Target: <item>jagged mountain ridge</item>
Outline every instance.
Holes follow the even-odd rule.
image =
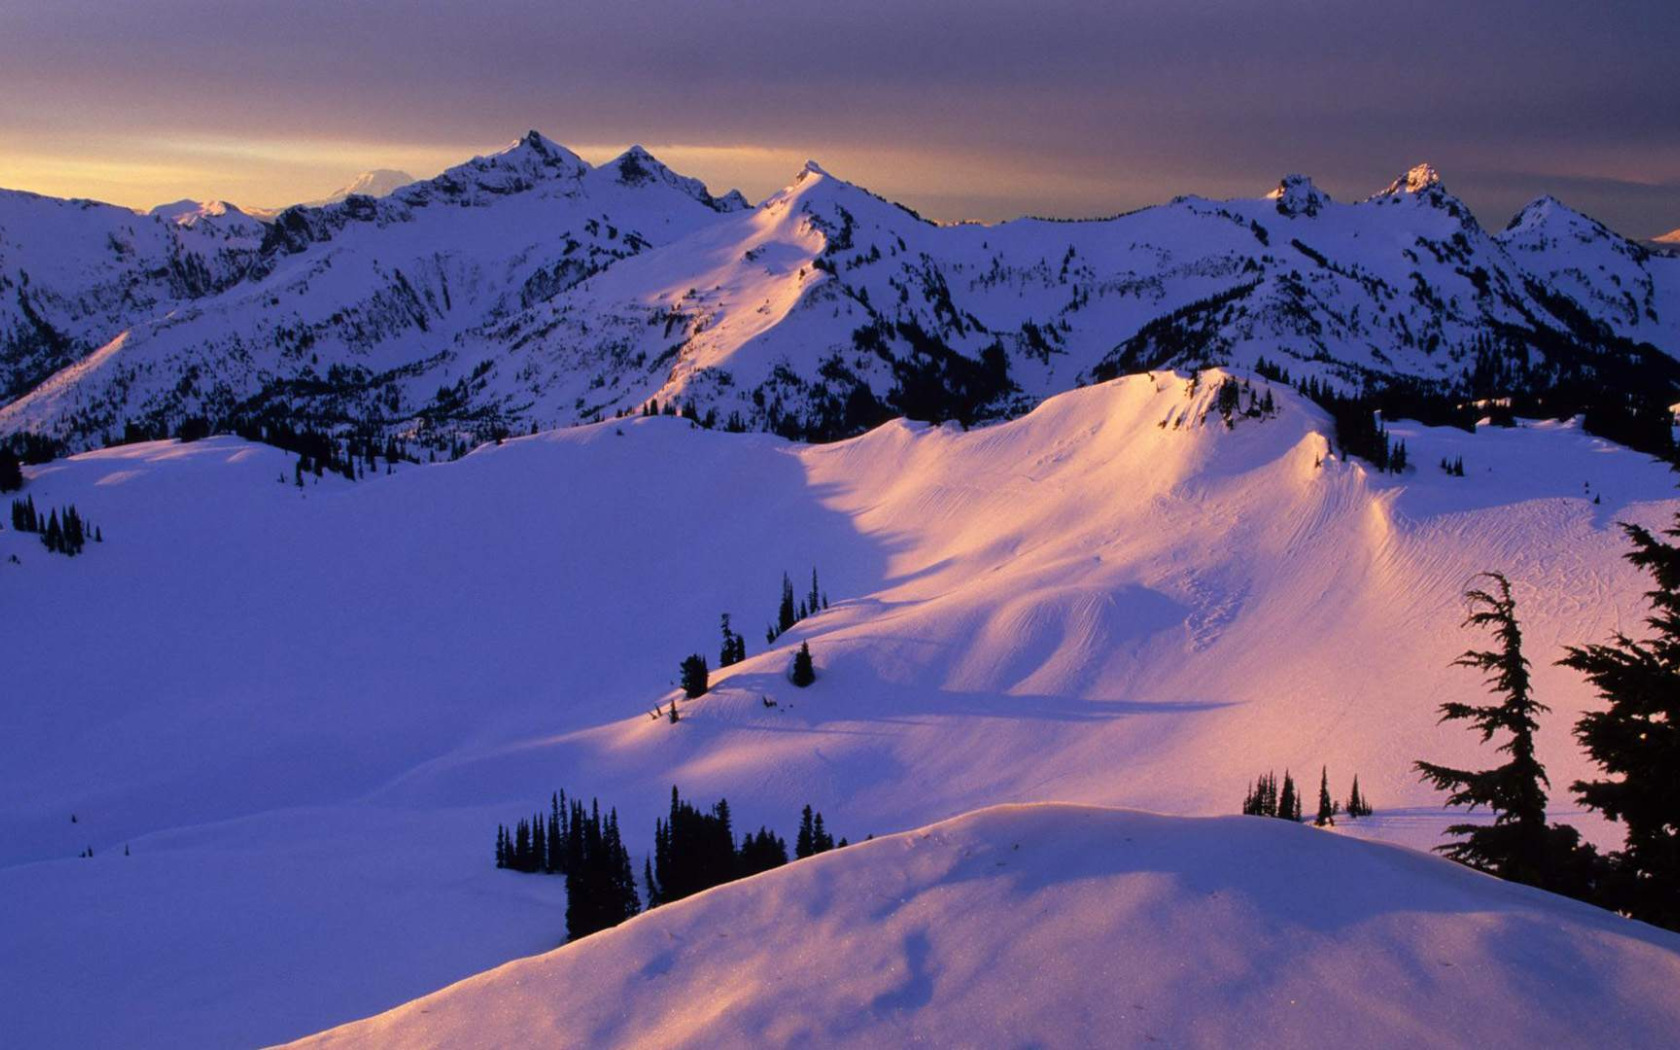
[[[32,430],[87,446],[139,419],[162,431],[195,414],[217,420],[257,413],[433,437],[567,424],[673,400],[744,427],[822,438],[856,432],[892,414],[971,420],[1012,413],[1060,390],[1130,370],[1269,361],[1346,386],[1395,375],[1465,390],[1536,370],[1613,368],[1657,389],[1680,390],[1680,261],[1637,245],[1548,197],[1527,206],[1504,232],[1490,235],[1424,164],[1365,202],[1341,204],[1296,175],[1263,200],[1213,201],[1192,197],[1110,219],[1072,222],[1028,218],[995,225],[938,225],[809,164],[789,187],[752,209],[738,193],[718,198],[636,147],[598,170],[533,131],[510,148],[391,194],[281,212],[229,283],[168,312],[153,298],[127,318],[92,317],[53,359],[83,358],[0,411],[0,431]]]

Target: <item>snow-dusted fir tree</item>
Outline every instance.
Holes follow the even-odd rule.
[[[1638,642],[1619,632],[1611,644],[1570,647],[1562,663],[1584,673],[1609,705],[1607,710],[1586,713],[1576,724],[1575,735],[1607,776],[1571,785],[1581,803],[1626,826],[1625,848],[1612,856],[1615,871],[1605,902],[1650,923],[1680,930],[1680,548],[1635,525],[1623,525],[1635,546],[1628,559],[1651,573],[1656,587],[1647,594],[1654,611],[1646,621],[1654,636]],[[1680,539],[1679,520],[1665,535]]]

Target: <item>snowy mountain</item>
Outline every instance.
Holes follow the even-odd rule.
[[[391,169],[373,169],[359,174],[347,184],[325,198],[305,202],[306,206],[323,207],[339,203],[352,196],[383,197],[402,187],[418,181],[412,176],[403,171]]]
[[[292,422],[323,418],[330,422],[388,417],[469,420],[495,410],[484,404],[485,370],[462,365],[451,348],[465,331],[560,295],[616,261],[672,241],[743,205],[738,195],[715,200],[698,183],[675,176],[637,149],[598,169],[533,132],[501,153],[477,159],[378,199],[356,196],[326,208],[295,207],[282,212],[267,229],[259,271],[224,296],[184,304],[127,329],[90,334],[83,344],[99,348],[0,412],[0,429],[28,428],[85,439],[122,433],[125,423],[182,411],[219,418],[277,413]]]
[[[1123,811],[1048,805],[996,808],[826,855],[684,900],[552,953],[507,964],[376,1017],[291,1044],[337,1050],[571,1045],[592,1047],[889,1046],[1128,1046],[1591,1047],[1664,1045],[1680,1027],[1680,937],[1413,853],[1355,842],[1274,821],[1167,818]]]
[[[1672,978],[1673,938],[1410,855],[1334,839],[1341,834],[1427,849],[1456,818],[1410,769],[1418,757],[1472,767],[1491,757],[1471,733],[1436,724],[1439,703],[1484,696],[1478,674],[1450,664],[1477,637],[1461,628],[1465,581],[1489,567],[1511,575],[1543,714],[1536,744],[1551,778],[1553,815],[1607,844],[1615,830],[1574,810],[1564,786],[1590,771],[1568,728],[1598,702],[1581,676],[1553,664],[1563,644],[1604,638],[1642,618],[1648,579],[1627,563],[1618,520],[1665,527],[1680,509],[1668,467],[1560,422],[1461,430],[1392,422],[1421,468],[1398,479],[1331,454],[1326,414],[1278,383],[1273,416],[1221,418],[1218,376],[1155,372],[1055,395],[1018,420],[972,430],[895,421],[850,441],[814,446],[639,417],[515,438],[450,462],[295,482],[295,455],[230,437],[124,445],[25,468],[38,507],[74,505],[104,533],[80,558],[48,555],[35,536],[0,530],[0,612],[8,626],[0,723],[0,927],[9,946],[0,1027],[18,1045],[226,1046],[280,1041],[373,1015],[514,958],[552,950],[563,937],[563,880],[495,870],[492,832],[563,788],[617,809],[639,869],[673,784],[705,803],[727,796],[739,826],[791,831],[807,802],[856,843],[1001,803],[1059,801],[1201,817],[1231,815],[1257,773],[1327,769],[1338,797],[1356,774],[1379,814],[1329,831],[1104,815],[1103,849],[1063,840],[1076,815],[982,815],[924,838],[883,841],[699,898],[484,982],[485,999],[449,992],[437,1023],[488,1016],[521,979],[566,1023],[591,1023],[586,997],[550,997],[544,973],[594,971],[604,989],[637,972],[646,996],[664,987],[646,937],[708,971],[696,930],[750,962],[784,943],[710,909],[815,926],[815,948],[878,961],[880,1015],[859,1006],[859,1038],[891,1036],[901,964],[926,963],[929,1020],[964,1009],[943,929],[1015,931],[1043,905],[1067,901],[1068,966],[1097,964],[1076,928],[1090,920],[1117,969],[1090,1008],[1142,1006],[1169,1037],[1206,1011],[1171,1007],[1218,973],[1147,976],[1135,961],[1173,938],[1228,960],[1233,988],[1258,964],[1239,938],[1262,932],[1288,974],[1259,984],[1294,999],[1316,950],[1335,973],[1373,966],[1408,1007],[1469,981],[1500,995],[1453,1013],[1508,1018],[1514,1001],[1570,1038],[1634,1044],[1673,1007],[1672,992],[1623,1008],[1622,990]],[[676,725],[649,715],[674,701],[678,661],[716,651],[722,612],[747,636],[747,660],[719,670]],[[802,589],[814,565],[833,604],[766,645],[783,571]],[[1340,1042],[1352,1017],[1327,1007],[1296,1023],[1277,1009],[1264,1023]],[[1040,884],[1069,849],[1088,856],[1092,893]],[[1016,939],[1000,979],[1050,957],[1049,943]],[[1357,982],[1323,993],[1349,1009],[1378,1010],[1378,991]],[[1367,872],[1393,903],[1368,907],[1336,873]],[[785,674],[801,642],[815,653],[816,684],[799,690]],[[866,975],[854,973],[811,1009],[844,1010]],[[821,961],[777,954],[792,981],[822,980]],[[992,865],[1002,842],[1022,842],[1022,869]],[[419,1005],[390,1022],[421,1041]],[[1088,913],[1105,886],[1117,893],[1115,913]],[[346,221],[326,244],[351,242],[363,227]],[[869,894],[899,884],[916,905]],[[852,923],[876,900],[882,927]],[[812,879],[834,892],[796,901]],[[1462,456],[1464,478],[1433,467]],[[746,212],[774,228],[785,211]],[[1414,1035],[1398,1008],[1380,1018]],[[653,261],[643,252],[599,276]]]
[[[136,423],[142,432],[171,433],[189,416],[221,423],[282,418],[290,424],[397,435],[431,448],[638,410],[652,398],[739,426],[823,439],[853,434],[894,415],[966,421],[1010,416],[1057,392],[1127,372],[1209,364],[1274,365],[1348,389],[1398,377],[1459,398],[1530,392],[1568,416],[1587,398],[1680,400],[1680,260],[1641,247],[1547,197],[1528,206],[1503,233],[1489,234],[1425,164],[1365,201],[1341,204],[1296,175],[1261,200],[1183,199],[1113,219],[940,226],[809,164],[786,189],[752,208],[737,193],[718,198],[637,148],[597,170],[534,132],[505,151],[374,198],[290,209],[275,218],[262,247],[229,281],[54,320],[8,358],[28,358],[9,386],[22,397],[0,409],[0,431],[33,430],[85,448]],[[54,283],[58,297],[87,298],[73,273]],[[43,382],[44,370],[77,361]]]
[[[150,215],[89,201],[68,201],[0,189],[0,399],[14,400],[144,318],[166,315],[183,305],[224,291],[266,267],[260,248],[262,230],[253,231],[239,220],[237,211],[183,202]]]

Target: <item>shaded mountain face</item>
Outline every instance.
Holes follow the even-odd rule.
[[[435,446],[676,403],[723,424],[824,440],[857,432],[893,415],[970,422],[1014,414],[1055,392],[1125,372],[1213,364],[1274,366],[1348,390],[1398,380],[1454,396],[1489,396],[1562,385],[1680,399],[1680,260],[1635,244],[1547,197],[1528,206],[1501,234],[1488,233],[1424,164],[1365,201],[1340,204],[1297,175],[1262,200],[1212,201],[1190,197],[1108,220],[939,226],[809,164],[787,188],[755,207],[673,172],[638,146],[597,169],[533,131],[507,149],[389,193],[280,212],[257,244],[208,243],[209,224],[134,217],[116,208],[28,198],[40,218],[1,222],[0,288],[12,317],[0,348],[8,406],[0,409],[0,431],[35,431],[83,448],[135,425],[168,433],[183,419],[285,419],[290,424],[396,434]],[[100,214],[126,241],[93,222],[69,251],[55,235],[22,240],[13,230],[70,225],[62,209]]]

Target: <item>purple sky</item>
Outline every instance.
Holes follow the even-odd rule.
[[[536,128],[598,160],[635,141],[720,190],[736,184],[756,198],[788,181],[805,157],[940,219],[1108,214],[1186,193],[1258,196],[1286,172],[1304,171],[1342,199],[1364,197],[1416,162],[1430,160],[1489,226],[1501,226],[1524,201],[1547,191],[1638,238],[1680,227],[1680,0],[1474,0],[1367,3],[1360,0],[1041,0],[1037,2],[866,0],[753,4],[723,0],[476,0],[472,3],[200,0],[0,0],[0,185],[142,205],[188,195],[271,205],[323,195],[364,167],[400,167],[422,176]]]

